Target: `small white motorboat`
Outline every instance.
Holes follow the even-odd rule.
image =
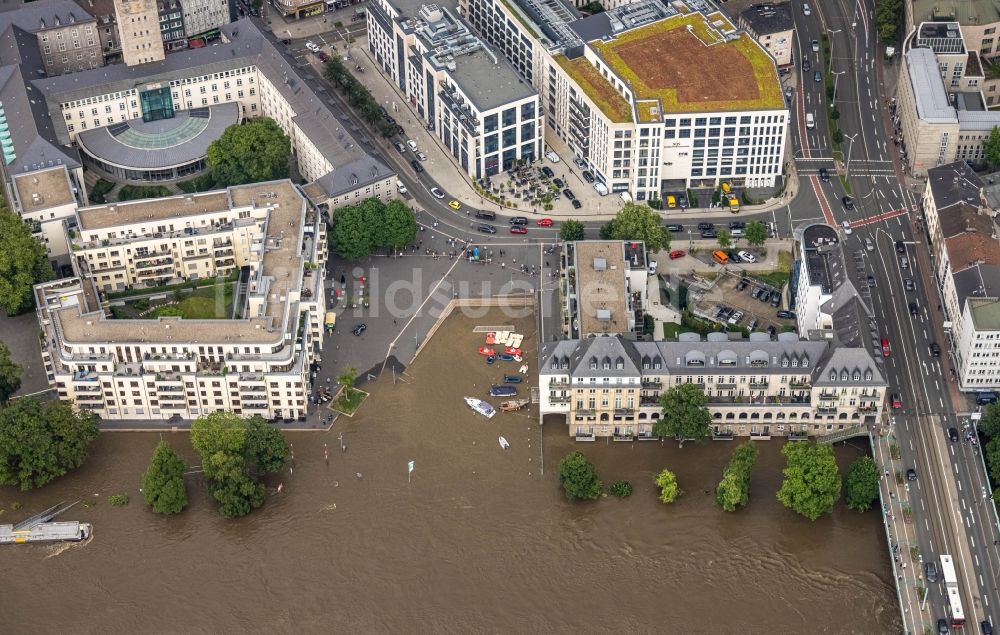
[[[465,402],[476,412],[487,418],[491,418],[496,415],[496,411],[492,405],[485,401],[471,397],[464,397]]]
[[[498,439],[500,445],[502,449],[508,449],[510,446],[507,440],[502,436],[501,435]]]

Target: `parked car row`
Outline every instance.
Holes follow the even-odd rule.
[[[769,303],[774,307],[780,306],[781,300],[781,291],[772,287],[751,281],[749,278],[743,277],[737,285],[737,290],[742,291],[752,286],[750,293],[753,298],[762,302]],[[782,317],[779,311],[779,317]]]

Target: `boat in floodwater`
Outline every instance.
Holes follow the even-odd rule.
[[[485,401],[471,397],[464,397],[465,402],[476,412],[488,418],[492,418],[496,413],[496,411],[491,404]]]
[[[49,522],[55,517],[74,506],[75,502],[68,505],[60,503],[15,525],[9,524],[0,525],[0,544],[44,543],[49,542],[63,542],[67,541],[78,542],[90,537],[92,529],[90,524],[76,521],[60,522]]]

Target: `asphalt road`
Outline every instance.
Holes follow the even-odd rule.
[[[887,95],[881,79],[881,55],[872,24],[872,3],[830,0],[814,7],[813,16],[803,16],[800,4],[793,5],[800,55],[810,58],[812,70],[801,77],[794,134],[798,137],[796,160],[800,175],[813,181],[791,205],[791,214],[796,220],[810,216],[809,189],[826,219],[840,226],[846,220],[853,232],[843,240],[850,272],[872,309],[879,336],[888,338],[893,352],[883,363],[890,393],[899,393],[903,407],[896,412],[894,430],[900,446],[903,467],[915,469],[918,479],[899,488],[913,510],[912,526],[923,561],[903,571],[904,606],[913,607],[904,617],[911,632],[922,632],[947,615],[944,582],[929,584],[926,610],[921,610],[913,576],[923,573],[919,564],[946,554],[954,556],[969,632],[975,632],[982,618],[995,623],[1000,562],[995,541],[1000,538],[991,505],[982,497],[989,487],[984,482],[978,448],[963,439],[957,443],[948,441],[947,428],[962,428],[967,419],[959,414],[969,409],[964,397],[955,403],[949,390],[950,374],[941,362],[947,362],[948,342],[941,325],[940,300],[932,278],[925,234],[915,229],[917,205],[913,193],[906,189],[893,142]],[[846,209],[840,200],[848,193],[837,177],[824,184],[815,175],[822,166],[835,175],[831,143],[819,135],[827,130],[825,82],[813,82],[812,74],[820,64],[822,73],[836,72],[838,123],[844,135],[842,153],[855,209]],[[810,47],[825,32],[830,38],[832,59],[824,59]],[[807,130],[800,119],[805,111],[815,113],[816,130]],[[895,243],[902,240],[908,264],[904,269]],[[945,358],[932,357],[929,343],[938,342]],[[901,519],[899,499],[887,501]],[[906,278],[914,281],[914,291],[905,290]],[[867,277],[873,276],[876,287],[869,291]],[[873,250],[866,249],[864,239],[872,240]]]

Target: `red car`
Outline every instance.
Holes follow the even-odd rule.
[[[901,399],[898,394],[893,393],[891,396],[891,404],[893,409],[898,409],[902,407]]]
[[[553,220],[550,218],[542,218],[537,221],[537,226],[542,227],[551,227],[553,224]]]
[[[682,250],[674,250],[669,253],[669,258],[672,260],[681,258],[685,256],[686,252]]]
[[[519,225],[515,225],[510,227],[510,234],[527,234],[528,232],[527,228]]]

